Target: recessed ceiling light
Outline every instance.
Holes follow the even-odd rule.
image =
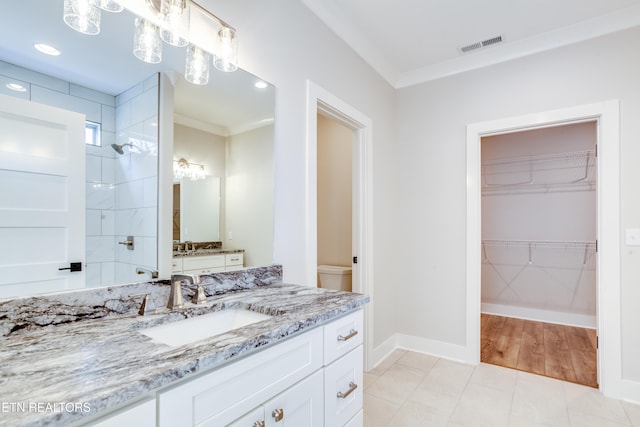
[[[268,84],[266,82],[262,81],[258,81],[253,85],[257,88],[260,89],[264,89],[268,87]]]
[[[9,83],[5,86],[9,89],[13,91],[20,92],[26,92],[27,90],[25,87],[19,84],[15,83]]]
[[[38,44],[34,44],[35,49],[42,53],[52,56],[56,56],[60,55],[61,52],[57,49],[52,46],[42,43],[36,43]]]

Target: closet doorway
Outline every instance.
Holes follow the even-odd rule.
[[[591,386],[597,388],[597,303],[596,244],[597,230],[597,156],[598,123],[594,120],[481,137],[481,245],[481,361]]]

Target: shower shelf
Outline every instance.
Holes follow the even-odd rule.
[[[482,195],[492,195],[518,193],[577,191],[595,191],[595,173],[596,157],[595,150],[579,151],[484,161],[481,165],[482,181]]]

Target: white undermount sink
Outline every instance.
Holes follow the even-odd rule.
[[[228,332],[238,328],[262,321],[270,318],[271,316],[240,308],[230,308],[215,312],[152,327],[140,330],[139,332],[151,338],[155,341],[172,346],[179,346],[195,342],[210,337]]]

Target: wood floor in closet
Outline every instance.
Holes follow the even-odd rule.
[[[596,330],[493,315],[482,313],[481,318],[481,362],[488,363],[542,375],[597,388],[597,367]]]

